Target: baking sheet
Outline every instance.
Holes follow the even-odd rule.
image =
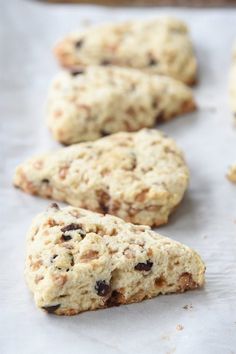
[[[232,123],[232,116],[228,107],[227,84],[231,46],[236,34],[236,9],[202,10],[144,8],[127,8],[113,9],[85,6],[48,5],[34,1],[11,0],[0,2],[0,75],[1,79],[0,108],[0,148],[1,158],[0,173],[0,231],[0,262],[1,266],[0,285],[0,354],[90,353],[115,354],[119,353],[172,354],[212,354],[236,353],[236,188],[224,178],[228,166],[236,157],[236,131]],[[13,188],[11,182],[15,166],[26,158],[36,153],[58,146],[51,138],[44,123],[44,104],[49,82],[58,69],[57,65],[51,53],[51,48],[55,40],[76,27],[83,27],[96,23],[171,14],[186,20],[190,27],[199,62],[199,84],[195,89],[200,111],[164,124],[160,128],[173,137],[184,150],[191,172],[191,184],[183,202],[172,217],[168,225],[158,228],[160,232],[194,248],[202,255],[207,267],[205,289],[178,295],[161,296],[143,303],[87,313],[72,317],[62,317],[50,316],[36,309],[31,295],[26,287],[23,276],[26,232],[33,217],[47,207],[48,201],[27,195]]]

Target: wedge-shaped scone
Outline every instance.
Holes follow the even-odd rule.
[[[94,66],[78,70],[71,74],[67,72],[63,72],[58,75],[53,82],[50,89],[47,110],[47,117],[48,125],[55,139],[67,145],[78,142],[98,139],[100,137],[121,131],[136,131],[145,127],[152,127],[157,122],[170,119],[174,116],[195,110],[195,104],[191,89],[180,82],[168,77],[155,75],[149,75],[137,70],[111,66],[111,67]]]
[[[200,287],[204,282],[205,267],[199,255],[188,247],[155,233],[148,226],[136,226],[111,215],[105,216],[82,209],[70,207],[59,209],[58,204],[53,204],[48,211],[37,216],[32,225],[28,235],[26,268],[25,273],[28,285],[33,294],[37,306],[44,309],[50,313],[61,315],[73,315],[84,311],[137,302],[162,294],[179,292]]]
[[[227,175],[227,177],[231,182],[236,183],[236,163],[234,164],[232,164],[228,170]]]
[[[67,36],[57,44],[54,51],[57,58],[61,65],[69,69],[73,69],[79,66],[100,65],[113,65],[137,68],[150,73],[163,74],[173,77],[188,84],[193,84],[196,79],[196,69],[197,65],[187,27],[182,21],[172,18],[160,18],[156,19],[143,21],[131,21],[122,23],[97,26],[81,31],[76,31]]]
[[[236,43],[233,50],[232,60],[232,64],[230,74],[230,103],[232,110],[234,114],[235,120],[236,118]]]
[[[163,136],[160,131],[144,129],[136,133],[117,133],[91,143],[83,143],[64,148],[51,153],[35,157],[19,166],[14,177],[14,184],[28,193],[67,202],[72,205],[95,211],[116,215],[128,221],[139,224],[154,225],[159,225],[167,222],[169,214],[180,202],[187,187],[189,174],[183,155],[173,140]]]

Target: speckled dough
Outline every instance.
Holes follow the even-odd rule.
[[[228,171],[227,176],[227,177],[231,182],[236,183],[236,162],[235,164],[231,165]]]
[[[139,224],[154,225],[159,225],[167,222],[169,214],[180,203],[188,184],[189,173],[182,153],[176,145],[174,141],[155,130],[144,129],[136,133],[119,133],[103,138],[91,143],[83,143],[75,145],[47,154],[35,157],[19,166],[14,177],[14,185],[29,193],[67,202],[72,205],[95,211],[116,215],[128,221]]]
[[[70,69],[80,66],[97,65],[113,65],[137,68],[153,74],[162,74],[174,77],[188,84],[193,84],[196,79],[196,69],[197,65],[187,27],[183,22],[172,18],[161,18],[157,19],[144,21],[132,21],[116,24],[110,24],[93,27],[83,31],[76,31],[67,36],[56,45],[54,52],[61,65]]]
[[[28,235],[26,267],[25,273],[28,285],[33,294],[37,306],[57,315],[74,315],[83,311],[92,310],[136,302],[162,294],[177,292],[181,292],[203,286],[205,267],[199,255],[188,247],[155,233],[148,226],[137,226],[127,223],[116,217],[108,215],[105,216],[82,209],[68,207],[61,209],[54,203],[48,211],[37,216],[34,220]]]
[[[235,46],[233,50],[232,61],[232,65],[230,75],[230,101],[231,107],[233,111],[236,120],[236,43]]]
[[[158,121],[168,120],[174,116],[195,110],[195,105],[191,89],[180,82],[168,77],[155,75],[149,75],[137,70],[111,66],[109,67],[96,66],[78,70],[71,74],[66,72],[60,73],[53,82],[50,89],[47,110],[47,117],[48,125],[55,139],[67,145],[83,141],[95,140],[104,135],[121,131],[136,131],[145,127],[151,127]]]

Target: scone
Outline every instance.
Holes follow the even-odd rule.
[[[232,64],[230,74],[230,104],[235,117],[236,119],[236,43],[233,50],[232,60]]]
[[[67,202],[72,205],[99,212],[113,214],[136,224],[159,225],[167,222],[169,214],[181,201],[188,184],[189,174],[183,155],[173,140],[165,136],[157,130],[144,129],[136,133],[117,133],[92,142],[73,145],[54,152],[35,157],[19,166],[16,171],[13,184],[28,193]]]
[[[187,27],[182,21],[172,18],[159,18],[157,19],[142,21],[132,21],[115,24],[109,24],[92,27],[88,29],[80,31],[76,31],[68,35],[57,44],[54,50],[56,56],[60,64],[64,67],[70,69],[74,69],[81,66],[85,67],[91,65],[113,65],[137,68],[153,74],[164,74],[175,78],[188,84],[193,84],[196,80],[196,75],[197,65]]]
[[[231,182],[236,183],[236,162],[235,164],[231,165],[227,173],[227,177]]]
[[[180,82],[168,77],[157,75],[149,75],[137,70],[111,66],[111,67],[94,66],[74,71],[73,73],[63,72],[58,75],[53,82],[50,89],[47,110],[47,117],[48,125],[55,139],[66,145],[83,141],[95,140],[105,135],[122,131],[136,131],[142,128],[154,126],[156,122],[168,120],[174,116],[195,110],[195,104],[191,89]]]
[[[58,315],[74,315],[84,311],[137,302],[162,294],[180,292],[201,287],[204,282],[205,267],[199,255],[188,247],[158,234],[146,226],[136,226],[113,216],[94,213],[83,209],[68,207],[61,209],[54,203],[47,211],[37,216],[33,222],[28,235],[26,267],[25,274],[29,288],[33,292],[36,305],[50,313],[54,313]]]

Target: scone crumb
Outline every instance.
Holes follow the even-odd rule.
[[[182,331],[184,328],[184,326],[180,324],[179,323],[176,327],[177,332],[178,331]]]
[[[188,305],[187,303],[184,307],[183,305],[183,309],[187,310],[191,310],[193,307],[193,305],[191,304]]]

